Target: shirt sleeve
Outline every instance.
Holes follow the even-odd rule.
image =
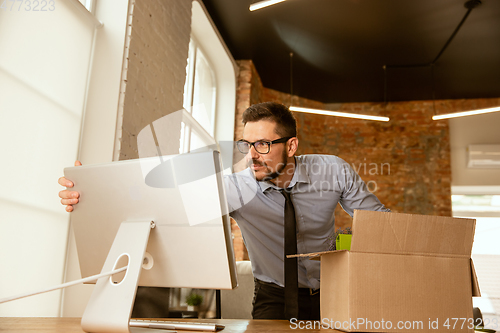
[[[235,198],[237,191],[235,191],[236,189],[234,179],[234,174],[230,174],[232,175],[224,175],[224,181],[226,198],[230,215],[232,218],[235,210],[234,206],[235,200],[238,198]]]
[[[344,210],[352,217],[355,209],[364,210],[381,211],[390,212],[390,209],[386,208],[373,193],[370,192],[366,184],[347,162],[343,161],[339,177],[341,182],[343,182],[343,189],[339,203]]]

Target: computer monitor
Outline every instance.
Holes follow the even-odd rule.
[[[82,278],[100,273],[107,258],[110,262],[107,268],[118,266],[119,258],[133,258],[132,252],[142,255],[141,242],[147,244],[144,263],[140,257],[142,269],[138,269],[139,280],[135,282],[136,286],[175,287],[185,287],[211,289],[231,289],[237,286],[235,263],[230,224],[223,180],[220,154],[216,150],[196,153],[156,157],[66,168],[63,174],[74,183],[73,190],[80,192],[80,200],[71,214]],[[119,284],[114,281],[102,282],[104,290],[101,296],[93,294],[90,302],[100,302],[104,298],[122,297],[115,289]],[[124,227],[151,223],[155,225],[150,231],[149,240],[142,232],[144,228],[129,232]],[[125,310],[121,310],[121,322],[125,321],[123,313],[128,313],[127,326],[134,300]],[[134,274],[130,265],[125,276]],[[112,246],[122,246],[110,254]],[[99,309],[90,311],[87,307],[87,311],[99,313]],[[109,305],[104,307],[109,314]]]

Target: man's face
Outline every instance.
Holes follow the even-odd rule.
[[[287,161],[287,143],[278,143],[272,145],[269,154],[259,154],[253,146],[245,157],[246,162],[253,172],[258,181],[275,179],[282,173],[285,168]],[[275,131],[276,123],[271,121],[263,120],[255,122],[247,122],[244,128],[243,135],[243,139],[249,142],[262,141],[271,141],[280,139],[280,137]]]

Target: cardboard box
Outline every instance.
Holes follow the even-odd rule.
[[[409,331],[428,332],[473,332],[473,312],[472,296],[480,296],[477,280],[472,262],[470,258],[475,227],[475,220],[458,218],[364,211],[357,210],[354,214],[352,243],[350,251],[335,251],[312,254],[321,258],[321,311],[322,325],[350,332],[405,332]]]

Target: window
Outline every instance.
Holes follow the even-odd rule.
[[[194,0],[192,10],[192,36],[190,42],[188,61],[186,69],[186,82],[184,88],[184,98],[183,105],[185,109],[182,117],[179,153],[191,152],[198,149],[217,148],[221,153],[222,161],[225,171],[231,172],[233,163],[233,149],[236,97],[236,73],[237,67],[228,50],[218,33],[201,1]],[[170,311],[171,315],[177,311],[185,311],[186,301],[186,296],[195,291],[204,295],[204,300],[200,311],[205,312],[204,316],[207,318],[215,316],[215,294],[213,290],[196,290],[172,288],[170,295]]]
[[[500,289],[497,282],[500,281],[500,247],[497,242],[500,238],[500,195],[492,194],[481,194],[481,189],[462,189],[459,191],[453,191],[452,199],[453,215],[456,217],[476,218],[476,225],[472,255],[473,260],[481,291],[481,297],[473,297],[474,307],[479,307],[483,315],[484,323],[486,328],[496,329],[500,323]],[[483,193],[487,193],[486,189]]]
[[[215,103],[216,99],[216,80],[214,72],[210,64],[202,50],[195,40],[191,38],[189,49],[189,53],[186,70],[186,80],[184,88],[184,100],[183,104],[184,108],[187,112],[184,114],[183,121],[181,125],[181,132],[179,153],[186,153],[195,150],[199,150],[215,144],[214,136],[216,107]]]
[[[93,9],[95,5],[95,0],[79,0],[79,1],[89,12],[93,13]]]
[[[91,62],[94,26],[87,16],[75,10],[73,1],[59,1],[50,15],[31,15],[25,11],[0,11],[0,20],[3,32],[0,37],[0,84],[2,95],[0,102],[0,153],[3,162],[0,167],[0,254],[0,266],[9,274],[0,274],[0,285],[6,286],[1,294],[7,296],[62,283],[64,275],[69,224],[68,216],[57,199],[57,192],[61,190],[56,181],[61,175],[63,168],[73,164],[78,150],[79,135]],[[37,316],[42,317],[59,316],[61,291],[53,292],[0,305],[0,316]]]

